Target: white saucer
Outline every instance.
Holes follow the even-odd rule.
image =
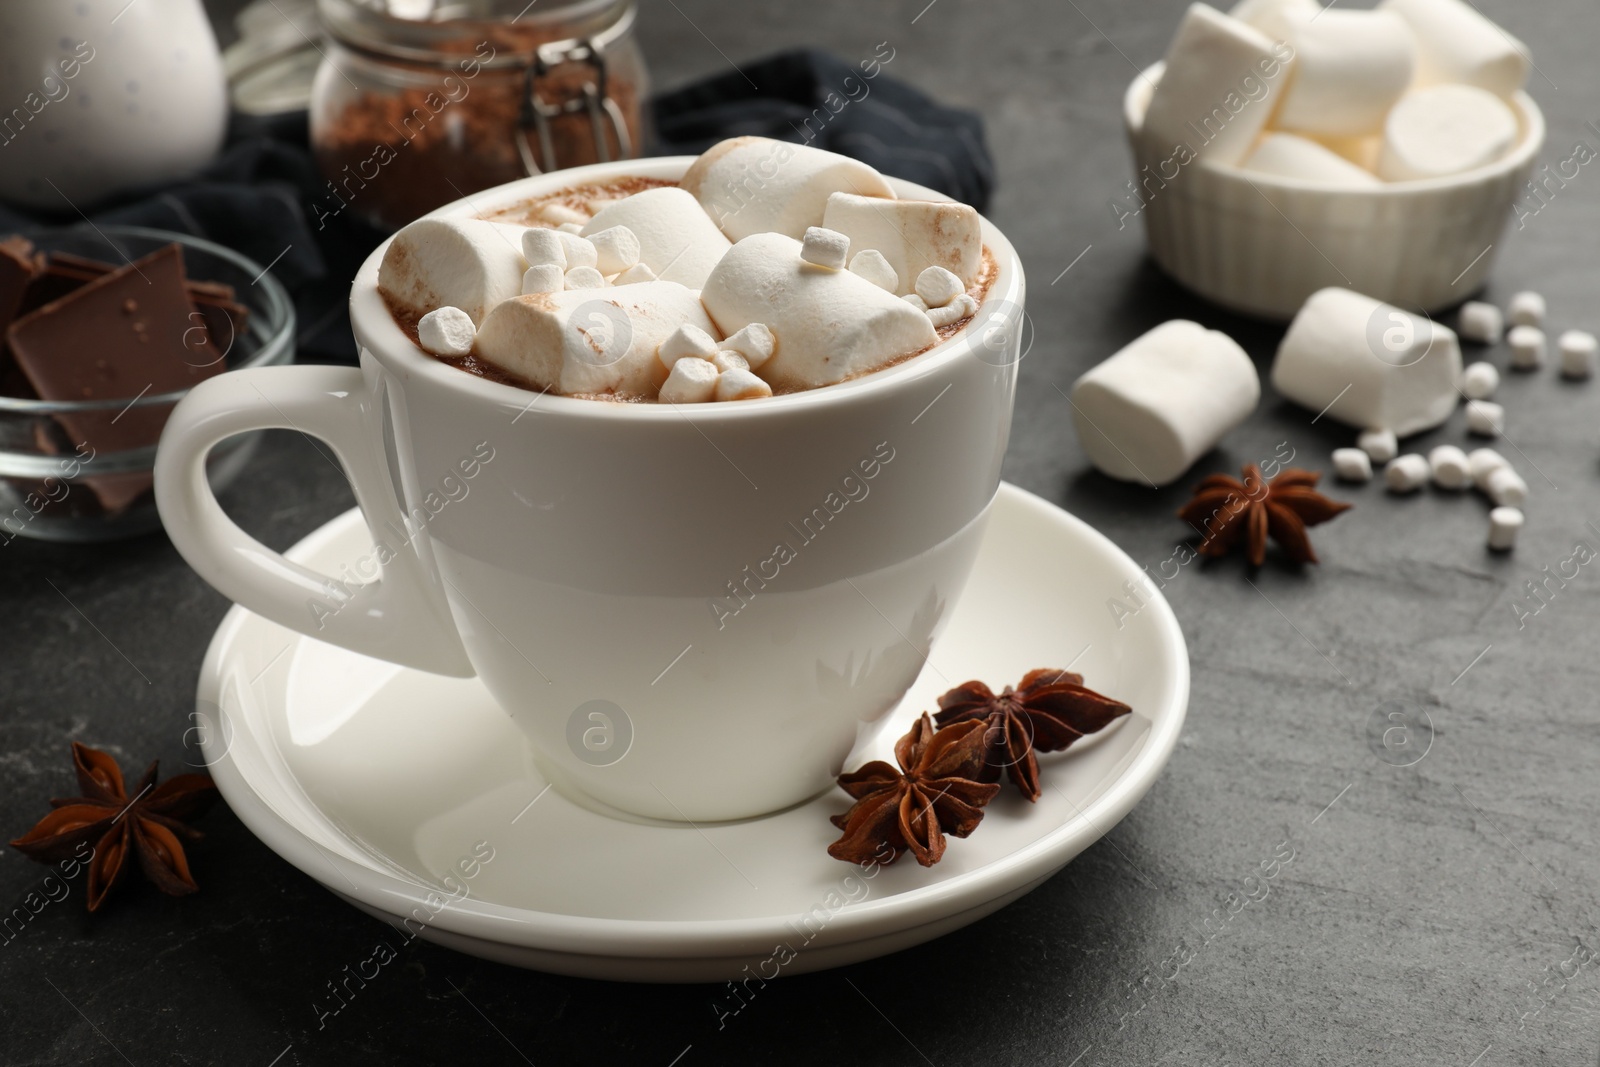
[[[854,754],[848,765],[891,756],[892,741],[947,688],[976,677],[998,687],[1039,666],[1071,666],[1093,687],[1133,705],[1134,714],[1064,753],[1041,758],[1044,796],[1032,806],[1007,789],[970,840],[952,840],[943,863],[924,869],[907,856],[869,878],[824,851],[837,832],[827,819],[850,804],[839,790],[765,819],[703,827],[650,825],[605,818],[546,787],[520,734],[478,683],[412,671],[304,638],[235,606],[210,644],[198,690],[198,709],[210,771],[233,810],[270,848],[357,907],[445,946],[511,964],[584,977],[639,981],[719,981],[756,973],[813,971],[895,952],[973,922],[1037,886],[1116,824],[1148,790],[1169,757],[1184,718],[1190,678],[1185,642],[1168,605],[1154,592],[1120,630],[1107,604],[1140,569],[1107,539],[1064,511],[1013,486],[1002,485],[971,581],[918,681],[875,742]],[[288,556],[328,571],[371,550],[359,513],[352,510],[305,539]],[[744,753],[741,759],[783,758],[775,753]]]

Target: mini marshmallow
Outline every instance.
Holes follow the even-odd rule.
[[[1497,344],[1504,335],[1504,318],[1500,309],[1492,304],[1476,301],[1470,301],[1463,304],[1458,315],[1458,333],[1461,338],[1480,344]]]
[[[1428,461],[1434,483],[1443,489],[1456,490],[1467,488],[1472,482],[1468,457],[1462,449],[1453,445],[1439,445],[1429,452]]]
[[[888,292],[896,293],[900,285],[898,273],[883,254],[878,249],[868,248],[856,253],[849,262],[850,270]]]
[[[468,355],[472,350],[476,335],[476,328],[467,312],[455,307],[447,306],[430,311],[418,321],[418,338],[421,348],[435,355],[457,357]]]
[[[1341,448],[1333,450],[1332,461],[1336,475],[1340,481],[1362,483],[1370,481],[1373,473],[1372,462],[1367,453],[1358,448]]]
[[[1561,334],[1558,340],[1561,375],[1571,379],[1588,379],[1595,373],[1598,344],[1595,336],[1589,332],[1578,330],[1570,330]]]
[[[1398,453],[1398,439],[1394,432],[1386,429],[1368,429],[1358,435],[1357,447],[1366,453],[1374,463],[1386,463],[1394,459]]]
[[[1373,174],[1317,142],[1294,134],[1269,131],[1239,166],[1244,169],[1273,176],[1312,181],[1331,186],[1354,188],[1378,187],[1383,183]]]
[[[947,269],[939,266],[929,266],[916,277],[915,292],[929,308],[941,308],[965,292],[966,288],[959,277]]]
[[[1505,423],[1505,412],[1503,406],[1493,402],[1484,400],[1471,400],[1466,405],[1466,421],[1468,432],[1479,436],[1492,437],[1503,434]]]
[[[661,364],[669,369],[684,358],[696,358],[709,363],[718,352],[718,344],[708,331],[692,324],[685,324],[674,331],[659,345],[657,357]]]
[[[1495,470],[1512,467],[1510,462],[1498,452],[1490,448],[1478,448],[1468,454],[1469,472],[1475,485],[1481,490],[1487,491],[1488,476]]]
[[[726,372],[732,370],[750,370],[749,364],[741,354],[735,351],[720,348],[712,357],[712,364],[721,372]]]
[[[1295,53],[1295,74],[1288,84],[1273,122],[1275,128],[1299,133],[1332,136],[1362,136],[1380,131],[1387,113],[1412,82],[1416,52],[1415,38],[1405,19],[1390,11],[1328,9],[1296,28],[1291,39]]]
[[[524,272],[521,287],[521,294],[556,292],[566,288],[564,268],[555,263],[543,263],[530,267]]]
[[[1528,47],[1462,0],[1384,0],[1378,8],[1399,14],[1413,29],[1418,50],[1417,81],[1420,85],[1459,83],[1476,86],[1506,98],[1526,84],[1530,63]]]
[[[678,282],[692,289],[703,288],[706,276],[732,245],[693,196],[680,187],[661,187],[642,191],[616,201],[596,213],[585,228],[586,234],[623,225],[634,234],[639,244],[639,262],[653,271],[660,279]]]
[[[1164,72],[1152,92],[1139,135],[1143,143],[1166,158],[1177,146],[1185,144],[1194,158],[1235,166],[1248,152],[1276,108],[1294,60],[1293,50],[1248,24],[1225,15],[1201,2],[1190,5],[1166,54]]]
[[[1492,470],[1485,479],[1485,492],[1495,504],[1502,506],[1521,507],[1526,501],[1529,492],[1527,482],[1513,469],[1509,465]]]
[[[1389,112],[1384,128],[1384,141],[1377,167],[1377,175],[1389,182],[1452,176],[1487,165],[1502,157],[1515,143],[1520,128],[1515,114],[1500,98],[1485,90],[1466,85],[1441,85],[1410,90]]]
[[[949,201],[891,200],[842,192],[832,194],[826,202],[823,225],[848,235],[854,248],[878,250],[896,274],[898,284],[890,289],[897,292],[900,282],[909,288],[922,271],[933,265],[945,268],[962,280],[964,288],[977,280],[982,268],[982,235],[979,215],[973,207]]]
[[[910,293],[901,297],[904,301],[920,311],[925,312],[929,310],[928,305],[923,301],[921,297],[914,293]]]
[[[1457,336],[1446,327],[1344,288],[1327,288],[1314,293],[1300,309],[1278,349],[1270,376],[1279,392],[1313,411],[1320,411],[1355,427],[1385,427],[1402,437],[1440,425],[1454,411],[1458,401],[1456,386],[1462,367]]]
[[[1531,291],[1522,291],[1513,295],[1508,304],[1508,318],[1512,325],[1520,325],[1538,327],[1543,327],[1547,311],[1546,301],[1541,294]]]
[[[598,262],[598,252],[594,244],[586,238],[562,231],[557,231],[557,239],[561,242],[567,270],[583,267],[596,267]]]
[[[661,402],[675,404],[708,402],[714,399],[719,378],[719,370],[706,360],[695,358],[682,358],[673,363],[666,380],[661,387],[658,398]]]
[[[543,204],[538,210],[539,217],[554,225],[558,226],[567,224],[582,225],[588,220],[588,216],[576,209],[557,202]]]
[[[748,135],[723,141],[703,152],[681,177],[678,187],[694,195],[726,237],[735,242],[756,233],[776,232],[799,240],[809,226],[824,225],[825,204],[832,193],[845,192],[893,200],[896,194],[881,174],[863,162],[813,147]]]
[[[743,356],[749,369],[758,369],[771,358],[777,347],[777,340],[773,333],[765,324],[757,322],[749,324],[731,334],[721,342],[719,347],[723,350],[731,350]]]
[[[1252,360],[1230,337],[1190,321],[1173,319],[1150,330],[1080,377],[1072,389],[1071,400],[1078,439],[1091,462],[1111,478],[1161,486],[1177,480],[1197,460],[1250,415],[1260,398],[1260,383]]]
[[[641,262],[616,275],[610,282],[614,285],[625,285],[658,280],[657,276],[649,266]]]
[[[640,263],[640,241],[628,226],[617,225],[589,233],[586,238],[596,249],[596,266],[602,275],[619,274]]]
[[[1480,361],[1469,365],[1463,370],[1460,382],[1460,391],[1470,400],[1486,400],[1491,398],[1498,388],[1500,380],[1499,372],[1495,366],[1486,362]]]
[[[522,235],[521,244],[524,258],[529,266],[554,265],[563,271],[567,268],[564,240],[558,231],[548,227],[529,227]]]
[[[597,268],[590,266],[582,266],[569,269],[564,275],[564,287],[569,290],[597,289],[606,287],[607,283],[605,278]]]
[[[809,388],[840,381],[875,369],[933,346],[938,338],[926,315],[850,271],[819,270],[802,262],[800,241],[777,233],[761,233],[740,240],[717,264],[700,295],[705,307],[724,334],[731,334],[755,323],[765,324],[781,343],[762,369],[763,378],[779,389]]]
[[[1384,471],[1385,481],[1388,490],[1395,493],[1411,493],[1419,490],[1428,482],[1431,471],[1427,459],[1419,454],[1412,453],[1398,456],[1387,464]]]
[[[392,238],[379,269],[379,289],[396,305],[419,315],[446,306],[462,309],[475,324],[481,324],[490,309],[500,302],[519,295],[525,263],[521,251],[521,229],[475,219],[451,218],[423,218],[404,227]]]
[[[970,294],[962,293],[942,307],[931,308],[926,312],[932,325],[937,329],[956,323],[976,313],[978,307],[977,302]]]
[[[851,238],[839,232],[819,226],[811,226],[806,229],[801,244],[801,259],[810,264],[833,270],[842,270],[846,265]]]
[[[1240,0],[1228,13],[1230,17],[1240,20],[1260,30],[1275,41],[1285,41],[1293,38],[1300,29],[1319,16],[1323,6],[1315,0]]]
[[[732,368],[721,372],[716,383],[716,401],[733,401],[769,397],[773,395],[772,387],[765,381],[747,369]]]
[[[1495,551],[1509,551],[1513,549],[1525,521],[1524,513],[1516,507],[1500,506],[1492,509],[1489,514],[1489,531],[1487,541],[1488,548]]]
[[[1516,325],[1507,334],[1507,341],[1511,351],[1511,365],[1513,369],[1527,371],[1538,369],[1544,364],[1547,352],[1547,345],[1545,333],[1536,326],[1526,325]]]

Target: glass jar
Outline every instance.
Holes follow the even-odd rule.
[[[634,36],[635,0],[535,0],[463,0],[318,0],[331,41],[314,83],[310,115],[312,145],[329,190],[312,208],[318,228],[346,210],[386,227],[398,227],[442,204],[512,180],[552,170],[640,155],[647,76]]]

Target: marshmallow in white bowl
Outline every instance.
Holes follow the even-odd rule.
[[[835,191],[893,200],[896,194],[881,174],[865,163],[821,149],[749,135],[723,141],[706,150],[684,173],[679,187],[694,195],[722,232],[734,242],[756,233],[774,232],[800,239],[808,227],[824,225],[825,202]]]
[[[481,325],[489,310],[500,302],[519,295],[526,264],[520,247],[523,228],[474,219],[448,218],[424,218],[411,223],[397,233],[385,252],[379,271],[378,289],[394,304],[419,316],[446,305],[463,310],[474,324]]]
[[[1278,349],[1270,375],[1278,392],[1302,405],[1358,428],[1383,427],[1402,437],[1442,424],[1456,408],[1462,363],[1457,338],[1448,328],[1345,288],[1326,288],[1312,295],[1297,314]]]
[[[1272,123],[1277,129],[1306,134],[1346,137],[1374,134],[1382,128],[1386,114],[1413,81],[1416,47],[1412,31],[1404,19],[1389,11],[1326,9],[1295,31],[1292,39],[1296,69]]]
[[[716,367],[706,360],[697,358],[683,358],[673,363],[667,378],[660,388],[658,398],[663,403],[675,404],[708,402],[714,400],[720,372]]]
[[[1466,85],[1440,85],[1410,90],[1390,111],[1384,125],[1384,139],[1377,166],[1378,175],[1389,182],[1446,177],[1483,167],[1504,156],[1515,144],[1519,131],[1517,116],[1503,100],[1486,90]]]
[[[1315,0],[1242,0],[1228,11],[1229,16],[1244,22],[1263,32],[1275,41],[1290,41],[1299,30],[1318,17],[1324,8]]]
[[[1422,85],[1457,83],[1475,86],[1506,98],[1526,84],[1531,63],[1527,46],[1462,0],[1383,0],[1378,9],[1398,14],[1409,23],[1415,35],[1418,52],[1417,84]]]
[[[694,197],[681,188],[663,187],[639,192],[611,203],[595,214],[584,227],[584,234],[592,235],[616,227],[626,227],[638,241],[638,261],[648,267],[659,279],[677,282],[693,289],[702,287],[706,277],[731,244]]]
[[[1172,320],[1153,328],[1080,377],[1072,389],[1071,400],[1078,439],[1092,463],[1111,478],[1160,486],[1173,482],[1253,412],[1260,397],[1260,381],[1249,355],[1225,334],[1186,320]]]
[[[465,356],[471,352],[475,341],[476,329],[470,317],[461,309],[447,306],[429,312],[420,319],[417,326],[419,343],[423,349],[435,355],[455,357]]]
[[[977,280],[982,266],[982,244],[979,214],[972,206],[951,202],[916,200],[894,200],[837,192],[829,197],[825,207],[823,225],[847,235],[854,250],[878,250],[895,272],[902,292],[909,291],[915,279],[929,266],[945,267],[969,286]]]
[[[1383,184],[1376,176],[1316,141],[1295,134],[1268,131],[1241,164],[1241,169],[1273,176],[1315,182],[1327,186],[1350,188],[1374,188]]]

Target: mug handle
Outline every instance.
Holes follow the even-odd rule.
[[[271,428],[298,430],[324,440],[339,458],[369,527],[409,529],[395,494],[382,445],[382,399],[373,394],[360,368],[320,366],[238,369],[200,382],[175,406],[162,433],[154,473],[156,503],[166,530],[177,550],[203,579],[242,607],[285,627],[349,650],[432,673],[461,677],[475,675],[442,592],[413,536],[387,559],[375,556],[379,578],[356,586],[301,565],[266,547],[235,524],[218,504],[206,477],[206,459],[213,446],[236,434]]]

